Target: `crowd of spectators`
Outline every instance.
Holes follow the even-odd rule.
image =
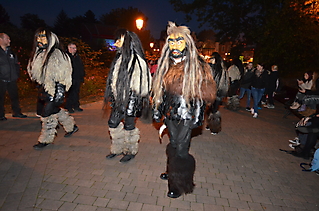
[[[304,74],[302,79],[297,79],[298,91],[290,107],[290,109],[297,111],[302,116],[301,120],[297,123],[295,128],[296,132],[296,137],[290,141],[289,145],[293,150],[288,152],[296,157],[300,157],[308,160],[314,157],[315,151],[318,147],[319,129],[319,113],[318,108],[319,100],[319,75],[317,72],[309,71]]]
[[[276,65],[271,66],[271,70],[267,70],[263,63],[258,63],[255,68],[252,62],[247,63],[245,68],[239,59],[234,59],[231,66],[228,69],[229,76],[230,80],[230,87],[228,97],[237,96],[241,100],[243,99],[246,93],[246,110],[252,113],[253,118],[258,118],[259,112],[262,108],[261,104],[265,108],[271,109],[275,108],[274,101],[274,96],[279,86],[278,66]],[[252,99],[253,103],[251,106],[251,100]]]
[[[296,126],[296,137],[288,142],[289,147],[293,149],[287,152],[294,156],[303,158],[307,160],[311,159],[316,160],[314,157],[316,150],[319,146],[318,137],[319,139],[319,112],[318,108],[319,100],[319,75],[317,72],[309,71],[304,74],[303,79],[297,80],[298,91],[289,109],[297,110],[302,117]],[[228,72],[230,73],[230,91],[228,96],[236,95],[238,92],[240,100],[244,99],[245,94],[247,95],[245,104],[246,106],[245,110],[251,112],[254,118],[257,118],[262,107],[270,109],[275,109],[274,96],[279,90],[279,84],[278,65],[272,65],[268,71],[263,63],[258,63],[255,69],[252,62],[246,64],[246,66],[239,78],[239,66],[234,67],[233,65],[228,68]],[[231,77],[233,77],[236,76],[236,83],[240,85],[235,86]],[[253,104],[251,108],[251,98],[253,100]],[[310,165],[311,171],[316,171],[315,169],[311,169],[311,163]]]

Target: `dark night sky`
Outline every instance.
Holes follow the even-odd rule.
[[[180,25],[187,25],[192,31],[199,32],[204,28],[198,29],[198,24],[194,21],[187,23],[184,18],[184,14],[180,12],[175,12],[172,5],[170,4],[168,0],[0,0],[0,4],[5,8],[10,17],[11,22],[19,26],[20,22],[20,17],[26,13],[37,14],[39,18],[43,19],[48,25],[53,26],[55,19],[62,9],[67,13],[68,17],[72,18],[79,15],[83,15],[90,9],[95,15],[98,20],[101,15],[109,12],[113,9],[120,8],[126,8],[130,7],[137,8],[148,17],[148,22],[146,29],[150,30],[152,35],[156,38],[159,38],[161,30],[165,30],[168,21],[173,21]]]

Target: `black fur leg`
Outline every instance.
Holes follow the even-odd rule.
[[[221,130],[221,116],[219,111],[218,111],[214,113],[211,113],[208,118],[208,125],[207,125],[211,132],[212,133],[219,133]]]
[[[170,192],[175,196],[180,195],[186,193],[184,194],[192,193],[195,185],[194,186],[193,178],[195,170],[195,160],[193,156],[189,154],[188,155],[187,157],[178,157],[176,156],[170,157],[170,161],[168,167],[168,180],[169,194]]]
[[[170,158],[174,156],[176,153],[176,149],[172,147],[172,145],[173,144],[169,143],[166,148],[167,162],[166,170],[164,174],[163,172],[160,176],[161,179],[167,180],[168,178],[168,170],[169,162]]]

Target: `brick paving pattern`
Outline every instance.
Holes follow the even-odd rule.
[[[252,118],[251,114],[242,108],[236,113],[221,107],[222,119],[222,132],[214,136],[209,131],[197,129],[192,140],[190,152],[196,158],[195,187],[194,192],[176,199],[167,198],[167,181],[160,180],[159,175],[165,170],[166,162],[165,149],[169,139],[166,134],[161,145],[158,139],[158,125],[144,123],[138,120],[137,125],[141,132],[139,152],[133,160],[125,164],[119,163],[120,156],[106,161],[105,156],[109,153],[110,139],[107,125],[108,115],[102,111],[102,101],[82,106],[85,111],[73,114],[80,131],[68,138],[64,138],[64,132],[61,126],[54,143],[41,150],[33,150],[32,145],[36,143],[41,130],[40,119],[31,114],[25,119],[16,119],[7,114],[8,121],[0,122],[0,211],[47,211],[52,210],[73,211],[184,211],[189,210],[204,211],[319,211],[319,176],[312,172],[302,172],[299,163],[309,161],[286,154],[278,149],[289,149],[287,140],[295,137],[294,125],[298,119],[291,115],[283,119],[284,107],[277,102],[275,109],[262,109],[257,119]]]

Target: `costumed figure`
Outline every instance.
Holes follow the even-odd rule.
[[[223,98],[227,96],[227,94],[229,87],[229,78],[227,70],[223,61],[223,59],[218,52],[214,52],[211,57],[209,64],[211,67],[213,76],[217,86],[217,94],[215,102],[209,107],[207,114],[208,117],[207,122],[206,129],[211,131],[211,134],[215,135],[221,131],[221,115],[219,109],[219,107],[222,102]]]
[[[139,129],[135,127],[135,123],[136,117],[139,117],[144,104],[148,104],[152,78],[150,74],[141,43],[137,35],[133,32],[122,29],[117,31],[115,45],[118,49],[115,57],[112,63],[107,82],[105,97],[106,102],[111,102],[111,113],[108,123],[110,135],[112,139],[110,154],[105,157],[110,159],[122,154],[125,154],[120,160],[120,162],[126,162],[134,158],[138,151],[138,144],[140,137]]]
[[[161,174],[160,179],[168,179],[168,197],[177,198],[183,194],[187,194],[193,192],[194,186],[193,178],[195,169],[195,159],[189,152],[192,130],[202,124],[204,118],[205,102],[213,103],[216,97],[216,84],[209,66],[199,55],[189,29],[185,26],[176,26],[174,22],[169,22],[167,32],[168,36],[162,50],[161,56],[158,63],[158,68],[155,74],[153,84],[153,119],[159,123],[164,115],[164,123],[168,129],[170,143],[166,147],[167,161],[167,167],[166,172]]]
[[[60,108],[60,106],[63,102],[65,93],[72,85],[72,78],[71,80],[72,68],[70,58],[65,52],[60,49],[58,37],[53,33],[46,29],[41,28],[36,31],[34,39],[34,45],[32,55],[29,61],[28,67],[28,71],[30,78],[38,83],[38,98],[45,103],[41,114],[42,127],[41,134],[36,145],[32,146],[36,149],[40,149],[52,143],[57,132],[56,128],[59,122],[67,133],[63,137],[68,137],[78,131],[78,127],[75,125],[74,118],[68,114],[68,112]]]

